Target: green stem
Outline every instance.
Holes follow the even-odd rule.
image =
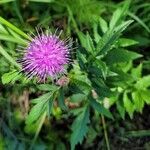
[[[104,131],[105,140],[106,142],[107,150],[110,150],[110,146],[107,132],[106,126],[105,119],[103,115],[101,115],[102,123]]]

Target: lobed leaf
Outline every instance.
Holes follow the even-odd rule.
[[[123,49],[114,49],[110,51],[105,57],[105,59],[107,64],[112,64],[110,65],[117,63],[128,62],[135,59],[142,57],[142,55],[135,52],[130,51]]]
[[[73,132],[72,131],[71,138],[71,150],[74,150],[75,149],[75,145],[79,143],[82,143],[83,139],[86,134],[88,130],[88,124],[90,123],[89,116],[90,116],[89,111],[89,106],[85,107],[87,108],[83,108],[83,110],[77,117],[73,123],[71,128]]]

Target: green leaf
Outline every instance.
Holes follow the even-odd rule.
[[[142,66],[144,65],[140,64],[135,68],[132,68],[131,73],[131,74],[134,78],[138,78],[137,79],[142,77]]]
[[[46,98],[53,94],[53,92],[49,92],[45,94],[44,94],[41,96],[32,100],[31,102],[34,104],[41,102],[39,101],[45,101],[43,100],[48,99]]]
[[[65,103],[64,91],[63,88],[60,88],[59,90],[58,101],[59,107],[64,110],[68,110],[68,109]]]
[[[21,76],[21,74],[17,73],[19,72],[15,70],[4,74],[3,74],[2,78],[2,82],[3,84],[7,84],[11,82],[13,82],[20,78]]]
[[[91,66],[89,66],[89,71],[94,75],[97,77],[101,77],[105,79],[106,79],[107,71],[108,73],[108,68],[105,63],[105,62],[102,61],[95,58],[94,62],[93,60],[93,65]]]
[[[111,91],[109,87],[105,84],[103,80],[99,78],[92,78],[91,80],[93,88],[94,88],[97,94],[98,94],[100,98],[110,97],[114,95],[114,92]]]
[[[107,64],[113,64],[117,63],[128,62],[135,59],[142,57],[142,55],[138,54],[138,53],[122,49],[114,49],[110,51],[105,57]]]
[[[78,34],[81,44],[88,52],[92,54],[93,53],[95,48],[91,37],[90,36],[88,32],[87,32],[85,36],[82,32],[78,32]]]
[[[73,102],[80,102],[84,100],[85,98],[86,100],[86,95],[85,94],[77,93],[79,94],[74,94],[70,97],[70,101]]]
[[[89,115],[89,106],[85,108],[83,108],[83,110],[77,117],[73,123],[71,128],[73,132],[72,131],[71,138],[71,150],[74,150],[75,149],[75,145],[79,143],[82,143],[83,139],[86,134],[88,130],[88,126],[87,126],[90,122],[89,117],[90,113]]]
[[[110,111],[107,109],[101,104],[91,97],[90,98],[90,103],[94,110],[95,110],[99,113],[102,114],[107,117],[113,119],[113,117]]]
[[[131,0],[127,0],[122,8],[118,8],[113,14],[112,18],[109,25],[110,29],[112,29],[119,24],[120,24],[121,20],[122,22],[122,17],[123,19],[125,15],[126,17],[127,13]]]
[[[108,25],[106,21],[102,18],[100,16],[99,21],[99,22],[102,32],[105,33],[108,29]]]
[[[78,32],[78,36],[82,46],[85,48],[86,48],[86,37],[82,32]]]
[[[122,32],[134,21],[130,20],[128,21],[127,21],[118,26],[112,30],[108,30],[100,40],[97,45],[96,49],[97,53],[97,56],[104,54],[106,54],[112,47],[112,46],[116,41],[119,37]]]
[[[30,40],[30,37],[21,30],[19,29],[15,26],[6,20],[4,18],[0,17],[0,23],[4,24],[5,25],[9,28],[16,32],[17,33],[22,36],[26,39]]]
[[[54,96],[51,96],[48,102],[47,107],[47,113],[49,119],[52,111],[52,110],[54,98]]]
[[[132,60],[130,61],[124,62],[119,64],[119,66],[124,73],[126,73],[132,69],[133,67],[133,65]]]
[[[135,110],[141,113],[142,113],[142,111],[144,107],[144,102],[139,93],[136,91],[137,92],[133,92],[132,95],[133,103],[134,101]]]
[[[117,25],[121,18],[123,14],[122,13],[122,9],[120,8],[118,8],[113,14],[112,18],[109,24],[109,27],[112,29]]]
[[[90,53],[94,53],[94,49],[95,49],[92,39],[87,31],[86,38],[86,47],[85,47]]]
[[[91,89],[91,85],[89,84],[91,84],[88,78],[87,79],[87,74],[83,72],[82,73],[78,65],[74,65],[74,67],[69,77],[70,77],[70,83],[73,83],[73,85],[76,85],[83,93],[87,94]]]
[[[26,119],[26,124],[28,125],[34,123],[42,114],[43,116],[43,114],[45,111],[47,107],[49,99],[51,98],[52,94],[50,93],[45,93],[47,94],[43,95],[37,99],[39,100],[37,104],[34,106],[33,107],[30,112]]]
[[[101,38],[101,37],[98,32],[98,25],[95,23],[93,26],[94,39],[97,44]]]
[[[117,45],[118,43],[118,46],[122,47],[126,47],[138,44],[140,42],[130,39],[125,38],[121,38],[119,39]]]
[[[11,2],[16,1],[14,0],[0,0],[0,4]]]
[[[86,57],[84,56],[85,55],[79,52],[77,52],[77,58],[80,66],[82,70],[85,70],[86,68],[85,63],[87,63]]]
[[[140,90],[139,92],[142,99],[148,104],[150,104],[150,90]]]
[[[51,85],[53,84],[49,85],[51,84],[42,84],[38,86],[38,89],[44,91],[55,91],[59,88],[55,85]]]
[[[25,45],[27,42],[26,41],[21,39],[22,38],[16,38],[10,35],[2,34],[0,34],[0,40],[12,42],[22,45]]]
[[[123,96],[123,100],[124,106],[126,110],[127,113],[129,114],[130,118],[133,118],[133,114],[135,109],[134,106],[134,105],[130,99],[128,97],[127,92],[124,92]]]
[[[19,64],[5,51],[7,50],[4,50],[0,45],[0,52],[9,62],[15,66],[20,69],[21,68]]]
[[[8,32],[3,25],[0,24],[0,33],[4,34],[8,34],[6,35],[10,34]]]
[[[118,99],[116,103],[117,109],[119,112],[119,113],[124,120],[125,118],[125,109],[123,105],[124,104],[120,102],[120,99]]]
[[[143,78],[139,79],[135,85],[136,88],[139,89],[145,89],[149,87],[150,87],[150,75],[146,75],[148,76],[144,76]]]

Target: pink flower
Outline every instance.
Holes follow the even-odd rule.
[[[60,39],[60,35],[57,36],[56,34],[47,34],[41,33],[43,34],[38,34],[38,36],[35,36],[28,44],[26,48],[24,48],[24,52],[23,57],[20,62],[21,62],[22,67],[22,71],[24,71],[28,78],[38,77],[39,81],[44,81],[49,77],[51,77],[53,79],[54,79],[63,74],[66,74],[67,71],[65,66],[70,62],[69,55],[70,57],[70,50],[72,46],[72,40],[69,39],[65,41]]]

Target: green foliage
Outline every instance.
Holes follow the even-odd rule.
[[[45,111],[48,105],[48,101],[52,101],[51,98],[52,94],[51,93],[47,93],[38,98],[38,101],[37,99],[33,101],[36,102],[34,101],[38,102],[36,104],[31,110],[26,120],[26,124],[31,124],[39,118]]]
[[[133,1],[128,0],[117,3],[112,0],[108,1],[88,0],[29,0],[27,1],[1,0],[0,19],[0,73],[1,77],[0,94],[0,126],[5,135],[0,137],[0,149],[44,149],[70,149],[74,150],[78,147],[81,149],[90,149],[97,147],[97,149],[106,149],[106,144],[108,149],[109,145],[106,128],[109,128],[108,132],[114,136],[114,129],[116,138],[110,138],[113,146],[113,140],[119,139],[121,143],[128,141],[127,137],[149,136],[149,132],[143,131],[131,132],[133,123],[130,126],[127,113],[132,121],[139,112],[141,116],[146,105],[150,105],[150,74],[149,52],[148,50],[150,42],[149,38],[150,26],[149,5],[148,1],[142,2],[141,0]],[[36,80],[28,80],[21,71],[21,67],[15,60],[20,57],[20,53],[15,50],[17,45],[26,46],[31,39],[25,32],[34,32],[35,26],[49,27],[53,30],[58,27],[64,29],[63,37],[67,35],[75,37],[78,46],[72,56],[73,62],[70,66],[66,75],[69,80],[68,85],[62,86],[57,85],[57,80],[48,79],[45,83],[36,83]],[[108,123],[106,126],[105,118]],[[135,120],[142,122],[136,118]],[[119,123],[121,122],[121,128]],[[106,143],[104,142],[105,137]]]
[[[113,50],[112,50],[107,54],[105,58],[108,65],[109,64],[114,64],[118,63],[127,62],[141,57],[142,55],[139,54],[135,52],[130,51],[123,49],[115,49]]]
[[[104,115],[108,117],[109,118],[113,119],[113,117],[109,110],[106,108],[101,104],[95,100],[91,97],[90,102],[91,105],[94,109],[95,110],[99,113]]]
[[[7,84],[11,82],[14,82],[16,79],[17,81],[20,76],[16,70],[13,71],[9,72],[10,73],[5,73],[2,77],[2,82],[3,84]]]
[[[88,130],[87,124],[88,125],[90,123],[89,116],[90,118],[89,114],[90,116],[89,112],[89,108],[88,106],[84,108],[83,108],[82,112],[79,114],[78,115],[74,122],[73,123],[71,128],[73,132],[71,135],[71,140],[70,138],[71,142],[71,148],[72,150],[74,149],[76,144],[79,142],[80,142],[80,145],[82,143],[83,139],[86,134]]]

